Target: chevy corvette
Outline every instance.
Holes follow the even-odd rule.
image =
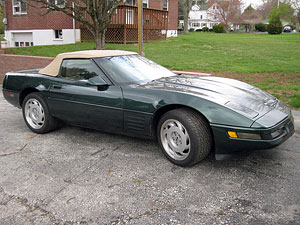
[[[146,138],[156,138],[165,156],[173,163],[180,166],[190,166],[202,160],[214,149],[216,159],[222,159],[246,152],[274,147],[284,142],[294,133],[294,126],[293,117],[289,108],[279,100],[271,95],[255,87],[236,80],[211,76],[200,76],[176,74],[152,61],[133,52],[110,50],[91,50],[59,54],[49,65],[42,69],[28,70],[7,73],[4,78],[3,85],[3,95],[8,102],[22,109],[24,119],[26,124],[33,132],[41,134],[54,130],[60,121],[76,126],[92,128],[106,132],[122,134]]]

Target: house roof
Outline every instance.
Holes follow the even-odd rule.
[[[205,2],[204,4],[198,5],[196,4],[192,6],[191,10],[194,11],[207,10],[208,8],[208,6]]]
[[[131,55],[136,54],[138,53],[133,52],[117,50],[88,50],[84,51],[80,51],[64,53],[58,54],[54,60],[47,66],[39,71],[40,74],[43,74],[51,76],[57,76],[59,73],[60,68],[61,64],[64,59],[87,59],[92,58],[109,57],[127,55]]]

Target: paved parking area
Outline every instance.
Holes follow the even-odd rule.
[[[1,93],[0,96],[0,224],[115,224],[291,224],[300,224],[300,111],[294,111],[297,126],[295,135],[282,145],[274,149],[254,153],[248,157],[239,160],[217,161],[211,156],[201,163],[189,168],[182,168],[174,165],[165,159],[154,141],[131,138],[68,126],[44,135],[36,135],[29,130],[23,121],[21,111],[5,102]]]

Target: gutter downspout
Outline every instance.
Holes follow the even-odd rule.
[[[10,41],[7,39],[6,34],[7,36],[8,25],[7,10],[7,5],[5,0],[3,0],[2,3],[2,9],[3,15],[3,19],[6,18],[6,24],[4,24],[4,38],[6,42],[6,47],[8,47],[9,46],[10,48]],[[2,48],[1,45],[1,40],[0,43],[0,49]],[[4,21],[0,21],[1,23]]]
[[[75,4],[73,1],[72,4],[73,12],[72,10],[73,20],[73,31],[74,39],[74,43],[76,43],[76,29],[75,25],[76,27],[75,17],[74,19],[75,13]]]

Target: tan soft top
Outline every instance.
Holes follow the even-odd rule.
[[[76,59],[85,58],[90,58],[107,57],[116,56],[127,55],[138,54],[134,52],[133,52],[117,50],[87,50],[85,51],[80,51],[64,53],[58,54],[54,60],[47,66],[39,71],[40,74],[43,74],[53,76],[57,76],[59,72],[61,64],[64,59],[72,58]]]

